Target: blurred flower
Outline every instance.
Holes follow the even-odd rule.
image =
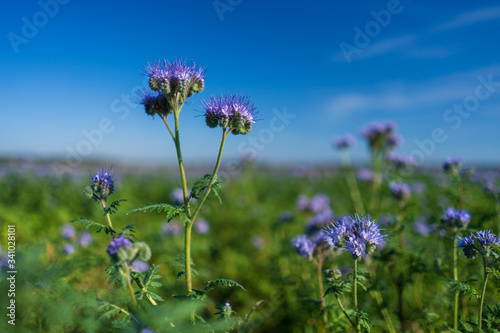
[[[466,227],[470,221],[471,215],[465,210],[455,210],[454,208],[450,207],[448,208],[447,208],[442,219],[442,223],[443,221],[447,226],[459,228]]]
[[[459,158],[455,156],[453,157],[448,157],[443,164],[443,167],[444,171],[454,173],[452,174],[457,174],[460,169],[461,165],[461,162]]]
[[[180,60],[181,59],[176,59],[172,62],[166,60],[153,63],[149,63],[146,67],[146,75],[148,76],[150,88],[154,91],[160,91],[166,96],[170,96],[175,97],[178,92],[181,96],[182,100],[193,95],[195,93],[203,92],[204,86],[206,68],[200,66],[193,62],[188,63]]]
[[[224,129],[229,128],[233,134],[246,134],[251,131],[252,125],[255,121],[256,109],[254,105],[250,102],[249,98],[239,95],[228,95],[212,96],[206,101],[202,101],[202,106],[205,111],[205,118],[207,126],[211,128],[219,126]]]
[[[198,232],[200,234],[206,234],[210,230],[210,226],[208,222],[205,220],[200,218],[196,220],[194,227],[197,233]]]
[[[395,134],[396,128],[396,124],[392,122],[373,122],[363,127],[360,131],[361,135],[367,139],[371,150],[376,151],[383,149],[391,149],[399,145],[402,141],[402,136]]]
[[[294,217],[292,213],[289,211],[284,211],[279,217],[279,221],[282,222],[288,222],[293,221]]]
[[[176,204],[181,205],[184,201],[184,196],[182,188],[174,188],[170,194],[170,199]]]
[[[254,235],[251,240],[252,244],[255,248],[260,249],[264,248],[265,244],[265,241],[263,237],[256,235]]]
[[[309,207],[309,200],[307,196],[303,195],[299,195],[296,202],[296,206],[299,211],[306,211]]]
[[[500,238],[492,233],[489,229],[484,231],[478,231],[475,236],[472,232],[470,236],[463,237],[459,237],[459,242],[457,246],[463,248],[464,253],[469,259],[474,258],[478,253],[485,257],[489,256],[492,249],[492,245],[500,246]]]
[[[164,223],[163,227],[163,231],[164,235],[168,235],[170,234],[175,235],[180,234],[181,230],[182,232],[182,227],[179,223],[172,221],[173,222],[168,222]]]
[[[127,238],[122,235],[120,235],[120,236],[111,241],[108,247],[107,248],[107,253],[110,255],[115,255],[120,248],[129,249],[132,245],[132,241],[128,238]]]
[[[146,272],[149,268],[149,264],[146,262],[138,260],[134,260],[134,261],[132,264],[132,268],[133,268],[135,272],[140,273]]]
[[[397,169],[403,169],[409,166],[411,166],[415,164],[415,159],[411,156],[406,156],[400,155],[396,153],[391,153],[389,159]]]
[[[75,252],[75,249],[73,245],[68,243],[67,243],[63,245],[63,251],[67,254],[69,255]]]
[[[308,234],[310,234],[316,230],[318,230],[322,228],[320,227],[332,221],[334,217],[334,215],[333,211],[329,208],[326,209],[316,214],[311,218],[309,220],[307,224],[306,230]]]
[[[330,203],[330,199],[327,195],[323,194],[317,194],[310,200],[309,204],[309,208],[312,212],[317,213],[331,208],[329,208]]]
[[[292,239],[292,245],[300,256],[306,257],[308,259],[312,259],[313,254],[314,250],[314,245],[312,241],[305,235],[299,235]]]
[[[390,189],[393,196],[395,198],[398,200],[403,200],[407,199],[410,195],[411,193],[410,189],[408,185],[404,183],[399,183],[392,181],[390,184]]]
[[[340,137],[335,138],[333,142],[336,148],[339,149],[344,149],[348,148],[353,145],[356,141],[356,140],[352,135],[348,134],[346,136]]]
[[[419,217],[415,222],[413,226],[414,231],[422,235],[422,236],[426,236],[437,229],[435,225],[428,225],[426,220],[425,217]]]
[[[358,179],[359,180],[368,182],[372,182],[374,178],[374,174],[372,170],[368,169],[360,169],[357,173],[356,175]]]
[[[67,223],[63,225],[63,230],[62,228],[61,234],[64,239],[71,239],[75,238],[76,234],[74,227],[70,224]]]
[[[79,242],[81,246],[86,247],[92,243],[93,239],[90,233],[83,231],[80,235]]]
[[[325,229],[324,231],[328,237],[330,237],[335,246],[351,253],[354,259],[373,253],[377,245],[382,245],[386,236],[382,234],[380,229],[376,223],[370,220],[370,215],[356,215],[353,217],[346,217],[332,223],[330,227]]]

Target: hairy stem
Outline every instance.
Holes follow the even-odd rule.
[[[125,271],[125,276],[127,283],[127,287],[130,295],[133,301],[134,305],[137,305],[137,301],[136,301],[132,285],[131,286],[130,276],[130,272],[129,267],[127,263],[124,263]]]
[[[480,299],[480,303],[478,315],[478,320],[477,318],[479,329],[481,329],[482,325],[482,319],[483,307],[486,290],[489,273],[487,269],[486,259],[487,258],[483,257],[484,275],[482,290],[482,291]]]
[[[339,294],[335,294],[337,301],[341,309],[345,316],[349,321],[354,328],[356,328],[356,325],[349,316],[346,311],[338,295]]]
[[[357,294],[357,273],[358,259],[354,259],[353,280],[353,302],[356,315],[355,323],[356,323],[355,327],[356,333],[358,333],[362,330],[360,329],[359,316],[358,303]]]
[[[355,209],[358,214],[365,214],[365,210],[362,199],[354,172],[352,168],[350,157],[348,149],[341,149],[340,153],[341,155],[341,161],[344,168],[344,172],[346,180],[348,184],[350,191],[351,198]]]
[[[100,196],[99,200],[103,208],[104,213],[105,211],[105,216],[106,216],[108,223],[108,227],[109,225],[110,229],[114,231],[114,230],[111,219],[109,212],[107,209],[104,199],[101,197]],[[114,233],[111,233],[111,238],[114,239],[115,237]]]
[[[458,255],[458,244],[457,237],[456,233],[454,233],[453,238],[453,277],[454,281],[458,281],[458,267],[457,263]],[[456,331],[458,328],[458,319],[459,297],[459,292],[455,292],[454,297],[453,323],[453,327]]]

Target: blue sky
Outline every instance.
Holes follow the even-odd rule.
[[[336,162],[339,156],[330,146],[333,137],[351,132],[359,138],[351,153],[356,160],[366,161],[367,149],[359,134],[359,128],[373,120],[394,120],[406,141],[397,152],[421,157],[422,163],[438,163],[448,156],[458,155],[467,163],[500,162],[500,62],[499,58],[500,4],[495,1],[342,1],[258,1],[236,0],[204,1],[94,1],[42,0],[6,3],[0,22],[0,156],[24,156],[67,159],[67,163],[78,163],[78,159],[116,159],[138,163],[175,162],[174,147],[161,121],[147,116],[137,103],[136,90],[147,86],[142,71],[147,62],[178,57],[195,61],[208,68],[205,90],[188,101],[181,114],[181,137],[185,158],[188,163],[214,160],[218,147],[220,132],[205,126],[198,102],[209,95],[231,92],[250,96],[261,114],[250,135],[229,137],[224,154],[227,160],[238,159],[245,152],[257,152],[263,162]],[[432,137],[435,130],[440,131],[439,141]]]

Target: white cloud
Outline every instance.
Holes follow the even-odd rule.
[[[500,19],[500,5],[495,7],[491,7],[479,9],[477,10],[464,12],[456,16],[448,21],[435,26],[429,30],[434,32],[438,31],[442,31],[460,28],[466,26],[491,20]]]
[[[474,94],[474,89],[480,82],[476,79],[480,76],[487,77],[491,74],[493,77],[493,81],[498,82],[500,77],[500,66],[491,66],[486,68],[482,68],[470,71],[446,75],[415,84],[410,83],[394,82],[388,84],[373,91],[366,93],[366,88],[359,92],[348,91],[333,97],[327,104],[326,109],[328,113],[338,116],[342,116],[355,112],[365,112],[382,110],[387,111],[409,111],[437,106],[439,107],[443,104],[459,102],[468,96]]]

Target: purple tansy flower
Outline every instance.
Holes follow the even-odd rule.
[[[374,174],[372,170],[368,169],[360,169],[357,173],[356,175],[359,180],[368,182],[372,182],[374,178]]]
[[[362,255],[369,255],[375,250],[376,246],[382,245],[386,236],[382,234],[380,229],[376,223],[370,220],[370,215],[363,216],[355,215],[355,217],[345,217],[337,221],[333,222],[329,228],[325,228],[324,233],[331,238],[333,243],[338,247],[350,252],[355,260]]]
[[[465,210],[455,210],[454,208],[450,207],[445,211],[442,221],[451,227],[458,227],[458,228],[467,226],[470,221],[471,215]]]
[[[208,127],[213,128],[219,126],[225,129],[229,128],[233,134],[246,134],[250,132],[252,127],[252,124],[255,123],[256,109],[254,105],[250,102],[249,97],[238,95],[228,95],[212,96],[206,101],[202,101],[202,106],[205,111],[205,119]]]
[[[443,164],[443,169],[447,172],[451,172],[456,173],[460,169],[461,163],[460,159],[458,157],[454,156],[452,157],[448,157]]]
[[[305,211],[309,209],[309,200],[307,196],[303,195],[299,195],[296,202],[296,206],[299,211]]]
[[[179,223],[173,222],[166,222],[163,226],[163,231],[164,235],[170,235],[168,234],[176,235],[180,234],[181,230],[182,232],[182,227]]]
[[[158,91],[152,91],[144,90],[139,92],[140,104],[144,105],[145,110],[148,115],[153,116],[157,114],[161,116],[166,116],[171,113],[173,109],[168,100],[162,92]]]
[[[138,260],[135,260],[132,264],[132,268],[133,268],[135,272],[140,273],[146,272],[149,268],[149,264],[146,262]]]
[[[490,255],[491,245],[500,246],[500,238],[487,229],[483,231],[477,231],[476,235],[472,234],[466,237],[459,237],[459,242],[457,246],[462,248],[464,253],[469,259],[474,258],[478,253],[486,257]]]
[[[396,134],[395,133],[397,127],[395,123],[391,122],[373,122],[368,125],[362,128],[360,132],[362,136],[367,139],[372,150],[378,150],[383,148],[387,148],[391,149],[398,145],[402,143],[402,137]]]
[[[86,232],[82,232],[80,235],[79,240],[79,242],[81,246],[86,247],[92,243],[93,239],[90,233]]]
[[[408,185],[404,183],[391,182],[390,185],[390,189],[393,196],[395,198],[399,200],[403,200],[408,198],[409,197],[411,193],[410,189]]]
[[[206,220],[202,219],[198,219],[195,223],[194,227],[197,233],[198,232],[200,234],[205,234],[210,230],[210,226],[208,222]]]
[[[114,181],[111,175],[111,166],[109,169],[103,168],[98,168],[96,173],[92,178],[94,190],[95,193],[101,194],[102,197],[106,197],[114,193]]]
[[[313,255],[314,251],[314,245],[312,241],[305,235],[300,235],[292,239],[292,245],[300,256],[306,257],[307,259],[311,259]]]
[[[67,224],[64,224],[61,234],[64,239],[71,239],[75,238],[76,234],[76,232],[74,228],[71,224],[65,223]]]
[[[148,76],[150,88],[154,91],[160,91],[166,96],[173,94],[180,93],[184,98],[189,97],[196,93],[203,91],[205,78],[204,76],[206,68],[200,66],[193,62],[188,63],[177,59],[172,62],[166,60],[153,63],[149,63],[146,67],[146,75]]]
[[[110,255],[115,255],[120,248],[129,249],[132,245],[132,241],[128,238],[127,238],[122,235],[120,235],[120,236],[111,241],[108,247],[107,248],[107,253]]]
[[[310,200],[309,204],[309,208],[312,212],[317,213],[321,212],[321,211],[329,209],[330,202],[330,198],[327,195],[323,194],[317,194]]]
[[[348,134],[346,136],[340,137],[335,138],[333,142],[336,148],[339,149],[344,149],[348,148],[353,145],[356,141],[356,140],[352,135]]]
[[[69,255],[75,252],[75,249],[73,245],[68,243],[67,243],[63,245],[63,251],[67,254]]]

